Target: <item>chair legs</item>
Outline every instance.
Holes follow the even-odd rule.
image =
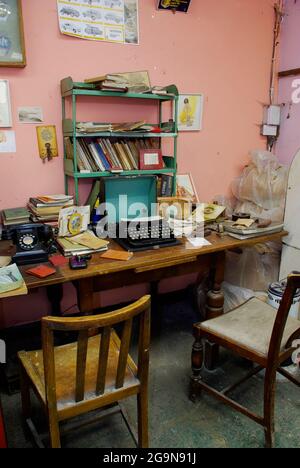
[[[271,371],[266,370],[264,389],[264,416],[265,438],[265,442],[266,448],[273,448],[275,444],[275,426],[274,421],[275,399],[276,375],[276,369]]]
[[[21,367],[20,372],[21,394],[22,411],[22,415],[25,423],[27,419],[31,417],[31,405],[30,388],[30,384],[26,373],[23,368],[24,367]]]
[[[53,413],[50,409],[48,415],[49,426],[50,440],[51,448],[61,448],[60,436],[59,423],[56,414],[53,414]]]
[[[137,396],[138,423],[138,444],[139,448],[148,448],[148,399],[147,388],[142,388],[140,392]]]
[[[198,382],[202,379],[200,375],[203,363],[204,354],[203,349],[204,349],[203,345],[202,338],[198,336],[195,336],[195,341],[193,345],[191,358],[192,362],[192,374],[190,382],[190,390],[189,397],[194,403],[198,394],[199,396],[201,392],[201,388]]]

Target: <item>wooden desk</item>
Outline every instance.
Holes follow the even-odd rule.
[[[19,267],[26,282],[29,291],[41,287],[47,287],[49,299],[52,305],[53,314],[60,314],[60,303],[62,296],[62,284],[71,281],[76,287],[78,298],[78,305],[82,314],[89,314],[96,308],[93,299],[93,293],[136,284],[148,283],[152,285],[151,292],[154,293],[160,280],[197,272],[199,281],[207,274],[210,274],[212,288],[207,295],[206,320],[223,314],[224,297],[220,287],[224,278],[225,256],[226,250],[236,249],[270,241],[279,241],[288,233],[282,232],[245,240],[237,240],[228,236],[221,238],[214,233],[207,239],[213,244],[202,248],[194,248],[187,242],[179,246],[137,253],[133,255],[132,259],[126,262],[105,259],[101,259],[100,254],[95,254],[89,263],[89,267],[85,270],[70,270],[68,265],[57,268],[57,273],[45,279],[38,279],[25,273],[29,266]],[[207,343],[206,366],[212,369],[218,347]],[[112,240],[110,246],[115,249],[121,248]]]

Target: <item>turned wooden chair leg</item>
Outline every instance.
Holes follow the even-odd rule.
[[[200,395],[201,391],[199,384],[199,380],[202,380],[200,375],[203,364],[203,359],[204,355],[203,350],[203,344],[201,336],[196,336],[194,344],[193,344],[191,360],[192,362],[192,375],[190,381],[190,385],[189,398],[195,403],[197,395]]]
[[[147,388],[141,390],[141,391],[137,396],[138,422],[138,444],[139,448],[148,448],[149,444],[148,437],[148,399]]]
[[[270,374],[267,370],[266,373],[265,379],[264,400],[264,409],[265,431],[265,444],[266,448],[273,448],[275,444],[275,425],[274,421],[275,399],[276,376],[276,372],[272,371]]]

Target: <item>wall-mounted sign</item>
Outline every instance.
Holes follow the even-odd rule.
[[[158,5],[158,9],[161,10],[169,10],[182,12],[187,13],[188,10],[191,3],[191,0],[159,0]]]

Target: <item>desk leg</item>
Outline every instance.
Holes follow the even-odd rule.
[[[63,295],[63,285],[61,284],[57,284],[55,285],[49,286],[46,288],[47,294],[48,299],[51,305],[51,315],[57,316],[61,316],[62,315],[61,306],[61,302]]]
[[[223,314],[224,312],[224,295],[221,286],[224,279],[225,259],[225,251],[217,253],[214,260],[213,271],[213,288],[209,291],[207,296],[206,313],[206,318],[207,320],[215,318]],[[217,344],[206,341],[205,348],[205,367],[210,370],[214,370],[217,365],[218,358],[219,354],[219,347]]]
[[[92,315],[94,310],[94,305],[93,296],[94,292],[93,287],[93,279],[91,278],[85,278],[87,279],[82,279],[76,282],[76,286],[78,302],[79,309],[82,315]]]

